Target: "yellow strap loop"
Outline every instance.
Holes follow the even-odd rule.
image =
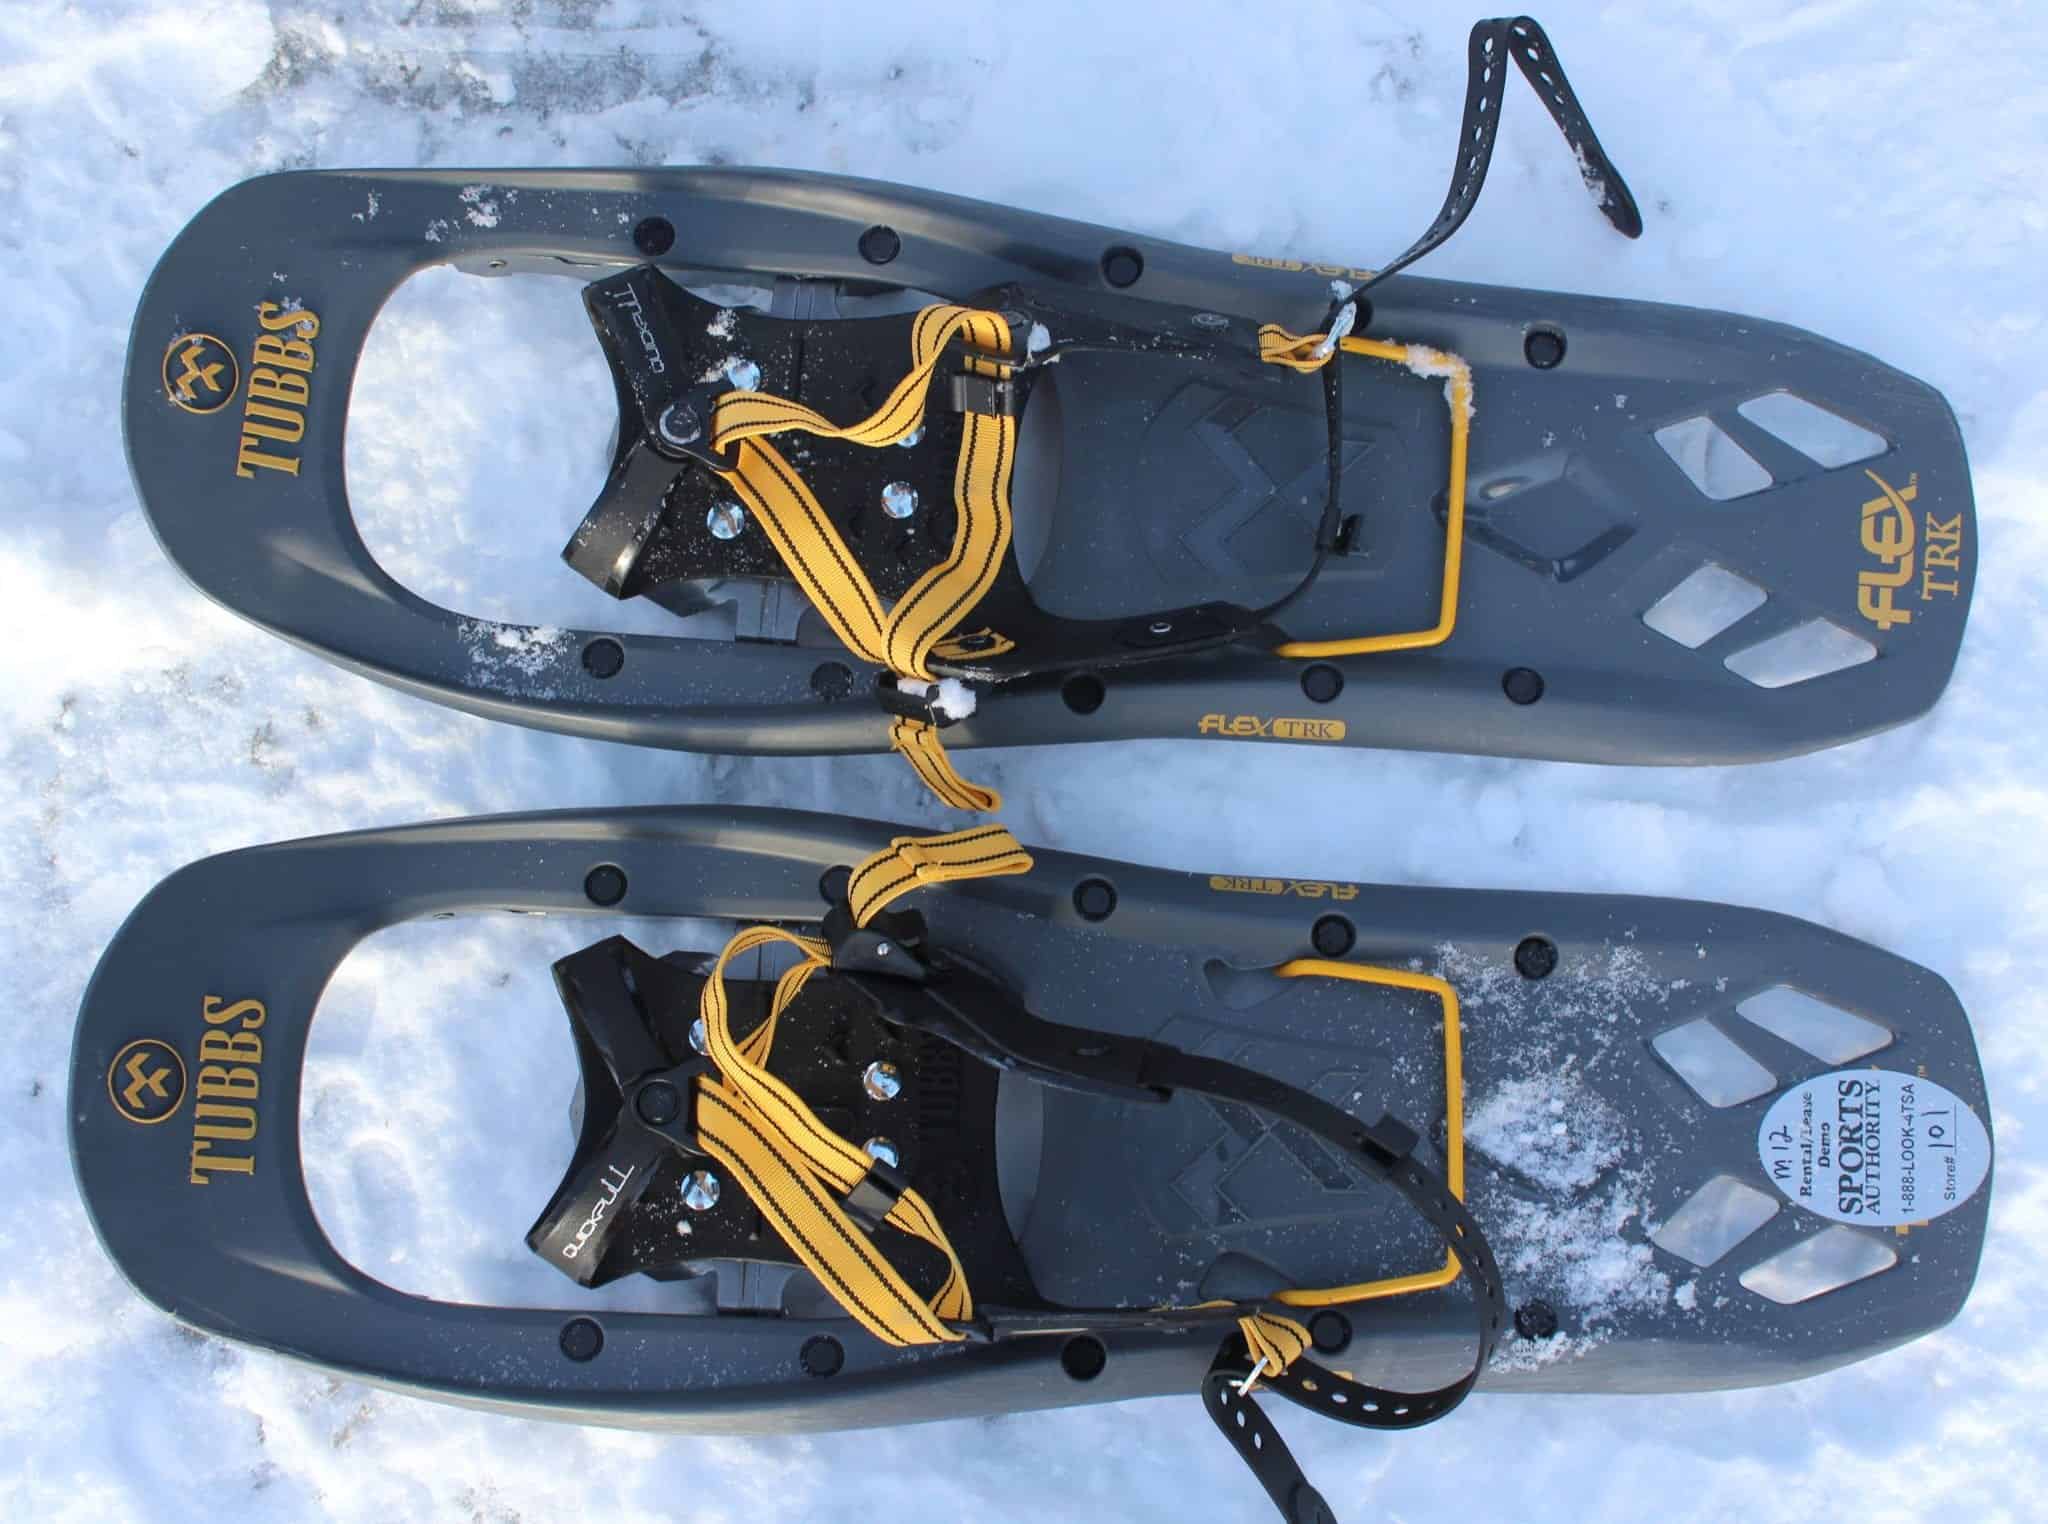
[[[791,429],[880,449],[903,439],[921,424],[934,371],[947,345],[962,336],[970,347],[969,369],[994,378],[1008,376],[1012,341],[1007,321],[993,312],[940,304],[920,311],[912,326],[912,367],[873,415],[841,427],[800,403],[766,393],[734,391],[720,396],[713,411],[713,447],[736,452],[736,466],[725,478],[749,508],[801,588],[842,643],[859,658],[900,675],[931,682],[930,657],[946,647],[944,638],[987,594],[1001,567],[1011,536],[1009,480],[1015,453],[1015,418],[968,412],[955,479],[956,529],[948,556],[925,572],[888,611],[854,555],[803,479],[765,436]],[[897,720],[890,738],[936,795],[954,807],[978,812],[999,809],[1000,794],[969,784],[953,769],[934,726],[920,721]],[[996,644],[976,647],[984,652],[1012,649],[1014,644],[986,630]]]
[[[906,1190],[883,1221],[941,1250],[949,1266],[944,1282],[928,1302],[917,1294],[844,1210],[840,1200],[867,1175],[871,1161],[865,1151],[825,1126],[798,1095],[766,1068],[779,1018],[813,975],[830,964],[829,945],[771,925],[743,929],[728,942],[706,980],[700,1002],[708,1054],[719,1074],[697,1080],[696,1130],[700,1144],[728,1171],[837,1301],[877,1338],[896,1346],[958,1341],[964,1336],[948,1325],[973,1317],[973,1302],[959,1259],[927,1201],[915,1190]],[[900,838],[856,867],[849,884],[850,908],[858,925],[918,885],[1030,871],[1032,859],[1006,830],[987,825],[935,838]],[[737,956],[778,943],[795,949],[800,959],[778,979],[767,1018],[742,1039],[732,1033],[724,971]]]

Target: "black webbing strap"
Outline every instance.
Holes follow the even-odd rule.
[[[926,955],[923,919],[908,911],[874,917],[860,929],[836,906],[824,922],[834,967],[872,1000],[882,1019],[947,1040],[984,1061],[1053,1086],[1134,1101],[1164,1102],[1183,1092],[1248,1106],[1329,1142],[1355,1167],[1394,1188],[1459,1258],[1477,1319],[1476,1350],[1468,1374],[1438,1389],[1417,1393],[1393,1391],[1351,1379],[1299,1356],[1282,1372],[1258,1372],[1260,1382],[1291,1401],[1351,1426],[1383,1430],[1413,1428],[1447,1415],[1474,1389],[1507,1322],[1501,1276],[1481,1228],[1444,1180],[1414,1158],[1418,1135],[1391,1115],[1369,1124],[1313,1094],[1266,1074],[1154,1041],[1051,1022],[1030,1013],[994,979],[936,954]],[[1312,1524],[1333,1519],[1326,1504],[1306,1481],[1273,1427],[1239,1386],[1255,1372],[1242,1335],[1231,1333],[1202,1383],[1204,1406],[1288,1519]],[[1035,1332],[1030,1323],[989,1318],[994,1337]],[[1065,1310],[1058,1315],[1062,1329],[1095,1327],[1089,1312]],[[1275,1303],[1269,1311],[1289,1317],[1298,1309]]]
[[[1440,213],[1422,235],[1402,254],[1382,267],[1357,289],[1364,290],[1412,264],[1444,243],[1466,221],[1484,183],[1496,140],[1506,80],[1506,58],[1512,55],[1577,157],[1581,177],[1609,222],[1626,237],[1635,238],[1643,232],[1639,210],[1623,179],[1600,144],[1542,27],[1530,17],[1484,19],[1474,25],[1468,43],[1468,86],[1453,177]]]

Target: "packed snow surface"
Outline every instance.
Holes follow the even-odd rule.
[[[859,1435],[692,1440],[513,1421],[405,1399],[186,1332],[132,1294],[95,1245],[66,1164],[64,1100],[72,1017],[96,957],[141,894],[191,858],[264,840],[477,812],[704,799],[844,810],[927,828],[955,825],[895,758],[733,760],[642,751],[499,726],[386,691],[254,630],[196,595],[159,551],[130,490],[117,408],[129,319],[156,256],[205,201],[242,177],[291,167],[427,165],[466,171],[428,237],[495,225],[512,203],[492,172],[521,165],[762,163],[907,181],[1205,246],[1369,266],[1394,254],[1436,211],[1450,162],[1471,17],[1428,4],[867,6],[581,0],[21,1],[0,8],[0,708],[11,788],[0,804],[0,957],[14,1070],[0,1097],[0,1518],[879,1521],[1264,1518],[1268,1504],[1188,1398]],[[1538,103],[1512,80],[1488,196],[1427,274],[1735,309],[1811,328],[1937,383],[1957,408],[1976,474],[1982,555],[1971,633],[1950,693],[1928,719],[1828,754],[1755,768],[1658,771],[1188,742],[974,755],[970,773],[1003,791],[1026,841],[1213,872],[1692,895],[1789,910],[1895,949],[1951,979],[1977,1022],[2001,1153],[1981,1282],[1955,1325],[1915,1345],[1796,1387],[1676,1398],[1479,1397],[1445,1424],[1379,1439],[1281,1411],[1295,1449],[1342,1515],[1412,1520],[1801,1520],[1845,1506],[1867,1520],[2031,1517],[2048,1491],[2048,1334],[2036,1291],[2048,1244],[2048,1001],[2041,984],[2048,822],[2048,512],[2048,301],[2042,290],[2048,15],[1978,0],[1924,8],[1686,0],[1660,7],[1554,3],[1541,15],[1646,218],[1640,243],[1613,235]],[[327,1230],[375,1275],[452,1296],[559,1303],[568,1290],[517,1241],[563,1160],[569,1044],[544,971],[576,932],[509,918],[406,929],[372,939],[328,992],[302,1125]],[[570,283],[481,281],[436,271],[398,292],[363,358],[348,471],[370,544],[394,576],[469,616],[474,661],[545,696],[578,628],[663,629],[660,610],[616,607],[558,563],[558,546],[602,480],[613,394]],[[1548,1130],[1555,1080],[1473,1097],[1474,1141],[1588,1189],[1552,1246],[1588,1302],[1693,1293],[1627,1252],[1626,1129]],[[516,1105],[463,1103],[480,1063]],[[394,215],[371,194],[346,225],[360,236]]]

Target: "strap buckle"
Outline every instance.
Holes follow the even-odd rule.
[[[938,686],[912,678],[904,678],[892,673],[878,673],[875,692],[878,704],[885,712],[899,717],[920,721],[942,731],[958,722],[958,716],[947,713],[937,702]]]
[[[962,370],[949,376],[948,402],[952,411],[1016,418],[1021,409],[1021,390],[1013,377],[990,377]],[[1014,363],[1004,359],[1005,365]]]

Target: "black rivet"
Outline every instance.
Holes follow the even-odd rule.
[[[894,230],[884,225],[877,224],[870,227],[860,235],[858,246],[861,255],[868,263],[879,266],[892,262],[901,251],[901,239]]]
[[[1554,1309],[1546,1301],[1534,1299],[1517,1308],[1512,1316],[1516,1332],[1522,1338],[1534,1340],[1554,1337],[1559,1331],[1559,1319]]]
[[[633,240],[636,247],[642,254],[650,258],[657,257],[668,252],[675,242],[675,229],[668,219],[656,216],[642,220],[634,229]]]
[[[1308,1327],[1314,1348],[1325,1355],[1341,1353],[1350,1346],[1353,1335],[1351,1324],[1343,1314],[1333,1310],[1326,1309],[1316,1313],[1309,1321]]]
[[[635,1097],[635,1109],[641,1120],[652,1126],[663,1126],[676,1120],[681,1110],[681,1097],[673,1084],[663,1080],[657,1080],[644,1085]]]
[[[1083,673],[1067,678],[1061,689],[1063,702],[1072,712],[1082,715],[1092,714],[1100,708],[1106,695],[1105,685],[1097,676]]]
[[[1302,672],[1300,681],[1303,693],[1310,701],[1321,704],[1331,702],[1340,695],[1344,687],[1344,678],[1342,672],[1334,666],[1320,663],[1309,666]]]
[[[1341,1313],[1334,1313],[1326,1308],[1309,1320],[1309,1340],[1320,1354],[1342,1354],[1352,1347],[1352,1319]]]
[[[601,907],[609,907],[621,903],[627,891],[627,877],[616,865],[604,864],[591,869],[584,880],[584,889],[587,899]]]
[[[1106,283],[1115,288],[1122,289],[1134,285],[1143,274],[1144,264],[1142,254],[1128,246],[1114,246],[1105,251],[1101,260],[1101,270]]]
[[[566,1357],[579,1363],[591,1360],[601,1351],[604,1341],[602,1329],[595,1321],[587,1317],[575,1317],[563,1325],[559,1335],[559,1346]]]
[[[851,867],[846,865],[836,865],[826,869],[819,879],[819,894],[827,904],[839,904],[847,901],[850,889]]]
[[[828,661],[816,667],[810,677],[810,685],[814,693],[828,702],[844,699],[851,694],[854,684],[853,673],[849,667],[840,662]]]
[[[1332,959],[1344,957],[1355,945],[1356,935],[1352,925],[1344,916],[1332,914],[1319,918],[1314,924],[1311,937],[1312,945],[1319,956]]]
[[[1070,1378],[1078,1382],[1091,1381],[1101,1374],[1107,1364],[1107,1350],[1103,1343],[1093,1336],[1084,1334],[1069,1338],[1062,1347],[1059,1359],[1063,1369]]]
[[[1562,332],[1552,328],[1537,328],[1527,334],[1524,345],[1525,357],[1531,366],[1540,369],[1549,369],[1558,366],[1566,355],[1566,341]]]
[[[800,1351],[800,1364],[805,1373],[814,1377],[829,1377],[839,1372],[844,1366],[844,1351],[839,1341],[829,1336],[815,1336],[806,1340]]]
[[[1522,976],[1533,981],[1545,978],[1556,969],[1559,955],[1556,945],[1547,938],[1537,934],[1524,939],[1516,946],[1513,956],[1514,966]]]
[[[1545,683],[1540,673],[1533,669],[1522,667],[1508,669],[1502,676],[1501,684],[1504,694],[1511,702],[1522,706],[1533,705],[1543,697],[1545,690]]]
[[[1099,878],[1088,878],[1077,885],[1073,893],[1073,902],[1077,911],[1086,921],[1097,922],[1107,919],[1113,912],[1117,903],[1116,891],[1107,881]]]
[[[616,641],[609,638],[600,638],[592,641],[584,648],[581,659],[584,667],[591,675],[601,680],[613,677],[623,668],[625,658],[622,646]]]

